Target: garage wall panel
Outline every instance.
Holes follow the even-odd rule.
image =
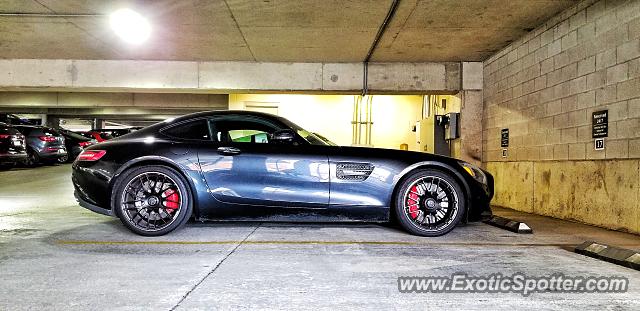
[[[640,80],[638,67],[640,63],[640,1],[605,1],[585,0],[561,13],[488,59],[484,63],[483,161],[491,171],[497,174],[508,171],[520,174],[515,163],[531,163],[534,179],[534,191],[528,196],[529,185],[517,182],[514,177],[502,176],[507,180],[498,184],[495,203],[525,211],[532,209],[523,199],[509,200],[508,195],[519,194],[534,198],[533,213],[580,221],[613,229],[640,232],[637,200],[640,183],[637,160],[640,156]],[[591,119],[592,113],[600,110],[609,110],[609,132],[605,142],[605,150],[594,150]],[[502,129],[509,129],[509,143],[507,155],[503,157],[500,135]]]
[[[534,202],[533,196],[534,184],[534,179],[533,162],[492,162],[487,164],[487,169],[494,175],[495,183],[495,195],[492,203],[496,205],[508,207],[517,206],[519,210],[532,213]]]
[[[521,211],[591,224],[598,226],[621,231],[640,233],[640,189],[636,186],[640,180],[640,160],[606,160],[604,161],[553,161],[491,162],[487,163],[487,169],[494,174],[496,194],[493,201],[494,205],[513,208]]]

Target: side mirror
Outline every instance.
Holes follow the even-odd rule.
[[[292,143],[294,140],[296,135],[294,131],[290,129],[282,129],[284,130],[279,130],[273,133],[271,139],[272,142],[277,143]]]

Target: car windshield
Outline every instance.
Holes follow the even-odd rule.
[[[304,139],[308,142],[313,145],[321,145],[332,146],[336,146],[336,144],[335,144],[330,141],[329,140],[320,138],[319,136],[314,133],[308,131],[300,128],[301,129],[296,129],[297,133]]]
[[[289,127],[297,132],[299,136],[301,136],[304,140],[313,145],[332,146],[338,146],[326,138],[320,135],[306,130],[296,124],[285,119],[281,120],[286,123]]]

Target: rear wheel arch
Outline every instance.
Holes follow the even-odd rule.
[[[135,159],[128,162],[121,166],[116,172],[109,185],[109,205],[112,211],[114,207],[113,204],[115,196],[113,190],[119,179],[126,172],[139,167],[154,165],[167,167],[173,170],[183,178],[191,194],[191,199],[193,203],[193,215],[199,217],[198,198],[195,192],[195,186],[193,185],[191,180],[188,176],[176,163],[161,157],[152,157],[154,158],[140,159]]]

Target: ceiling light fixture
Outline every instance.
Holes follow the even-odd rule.
[[[138,13],[130,9],[120,9],[110,14],[110,24],[115,33],[124,41],[130,44],[138,45],[146,41],[150,35],[151,27],[147,19]]]

